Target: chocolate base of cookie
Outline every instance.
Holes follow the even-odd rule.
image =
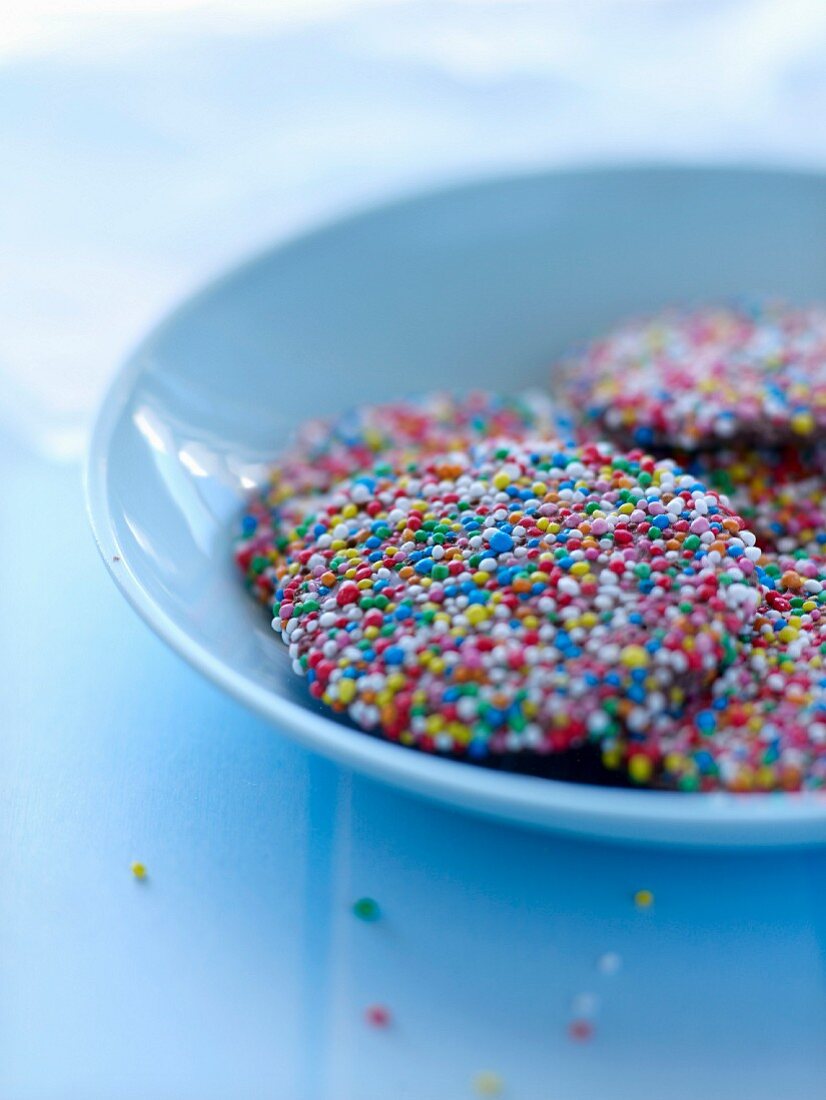
[[[330,710],[308,693],[305,680],[296,678],[292,683],[295,696],[317,714],[356,733],[393,745],[401,751],[417,753],[471,767],[573,783],[607,787],[640,789],[638,784],[632,783],[624,771],[606,768],[602,760],[601,746],[590,743],[558,753],[516,752],[491,754],[484,757],[472,757],[465,753],[426,752],[416,746],[406,746],[383,736],[380,730],[366,730],[354,723],[347,715]]]
[[[590,744],[556,753],[517,752],[492,754],[486,757],[476,758],[460,753],[428,752],[414,746],[404,746],[383,737],[380,732],[363,730],[348,721],[348,726],[366,735],[395,744],[398,748],[467,766],[499,772],[522,775],[573,783],[606,787],[640,789],[638,784],[632,783],[624,771],[606,768],[602,760],[602,754],[599,746]]]
[[[634,786],[623,771],[604,767],[600,747],[596,745],[585,745],[578,748],[556,753],[538,753],[518,752],[492,755],[482,759],[473,759],[463,755],[452,754],[449,758],[465,764],[490,770],[580,784],[624,788]]]

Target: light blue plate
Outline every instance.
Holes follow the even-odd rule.
[[[820,176],[732,169],[644,169],[565,172],[490,181],[411,199],[359,215],[268,252],[225,277],[179,309],[145,340],[113,382],[95,427],[88,467],[88,498],[93,527],[104,560],[127,598],[159,635],[203,673],[302,743],[356,769],[439,801],[507,819],[594,837],[690,844],[767,846],[826,842],[826,801],[823,797],[694,795],[608,790],[491,772],[426,756],[376,740],[326,716],[293,673],[265,614],[246,597],[231,562],[231,542],[243,502],[298,421],[364,401],[387,399],[430,388],[514,388],[547,383],[547,365],[558,351],[625,315],[671,302],[743,294],[778,294],[795,299],[826,299],[826,180]]]

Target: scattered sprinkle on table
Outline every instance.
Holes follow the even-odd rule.
[[[133,861],[130,866],[133,877],[137,880],[142,881],[147,878],[147,870],[145,865],[139,861]]]
[[[365,1011],[365,1019],[370,1026],[379,1029],[388,1027],[391,1022],[391,1015],[389,1009],[385,1006],[380,1004],[376,1004],[368,1007]]]
[[[599,1007],[599,997],[595,994],[588,992],[578,993],[573,999],[571,1007],[573,1014],[577,1017],[581,1017],[586,1018],[594,1016],[597,1012]]]
[[[594,1025],[590,1020],[582,1018],[571,1021],[568,1027],[568,1033],[571,1039],[578,1042],[587,1042],[593,1037],[594,1031]]]
[[[597,966],[599,971],[606,976],[612,976],[619,972],[621,968],[622,962],[621,956],[615,952],[606,952],[598,958]]]
[[[633,900],[638,909],[649,909],[654,903],[654,895],[649,889],[640,889],[635,892]]]
[[[377,921],[380,918],[381,912],[379,905],[375,900],[369,897],[362,897],[355,902],[352,907],[354,915],[360,920],[368,923]]]
[[[476,1074],[473,1080],[473,1087],[478,1095],[490,1097],[501,1095],[504,1089],[504,1083],[501,1077],[496,1073],[489,1070],[485,1070]]]

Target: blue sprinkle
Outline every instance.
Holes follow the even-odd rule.
[[[704,733],[710,733],[716,728],[717,722],[715,714],[710,710],[703,710],[698,713],[695,720],[697,726],[700,731]]]
[[[489,543],[490,548],[493,553],[498,554],[504,553],[510,551],[514,548],[514,542],[511,536],[505,531],[495,531],[491,537]]]

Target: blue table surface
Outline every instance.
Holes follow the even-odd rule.
[[[206,1100],[231,1097],[294,1100],[439,1100],[474,1096],[473,1075],[489,1068],[501,1077],[511,1100],[602,1100],[606,1067],[622,1060],[626,1077],[616,1096],[697,1096],[764,1095],[760,1082],[813,1098],[821,1084],[824,1019],[822,864],[803,852],[756,871],[748,860],[681,854],[685,876],[660,889],[675,856],[649,851],[640,882],[641,852],[617,847],[608,862],[598,847],[503,827],[408,799],[311,756],[214,689],[163,647],[121,599],[99,561],[84,516],[79,469],[49,464],[6,442],[0,450],[4,489],[0,506],[0,617],[3,654],[0,794],[0,1096],[4,1100]],[[745,892],[777,875],[749,937],[721,920],[713,899],[723,881]],[[763,998],[772,1006],[747,1078],[726,1054],[740,1040],[737,1019]],[[590,1015],[599,1002],[593,1041],[574,1045],[566,1030],[574,1015]],[[350,905],[363,894],[379,900],[383,917],[372,925],[354,919]],[[643,918],[628,900],[639,885],[659,891],[656,909]],[[365,1023],[364,1009],[386,1004],[393,1022],[383,1031]],[[680,1007],[679,1051],[703,1042],[703,1057],[673,1058],[675,1011]],[[716,989],[691,952],[731,975]],[[607,951],[622,957],[619,974],[602,974],[597,961]],[[134,881],[129,864],[138,858],[149,870],[146,882]],[[818,891],[817,918],[803,904]],[[675,934],[681,945],[673,991]]]

